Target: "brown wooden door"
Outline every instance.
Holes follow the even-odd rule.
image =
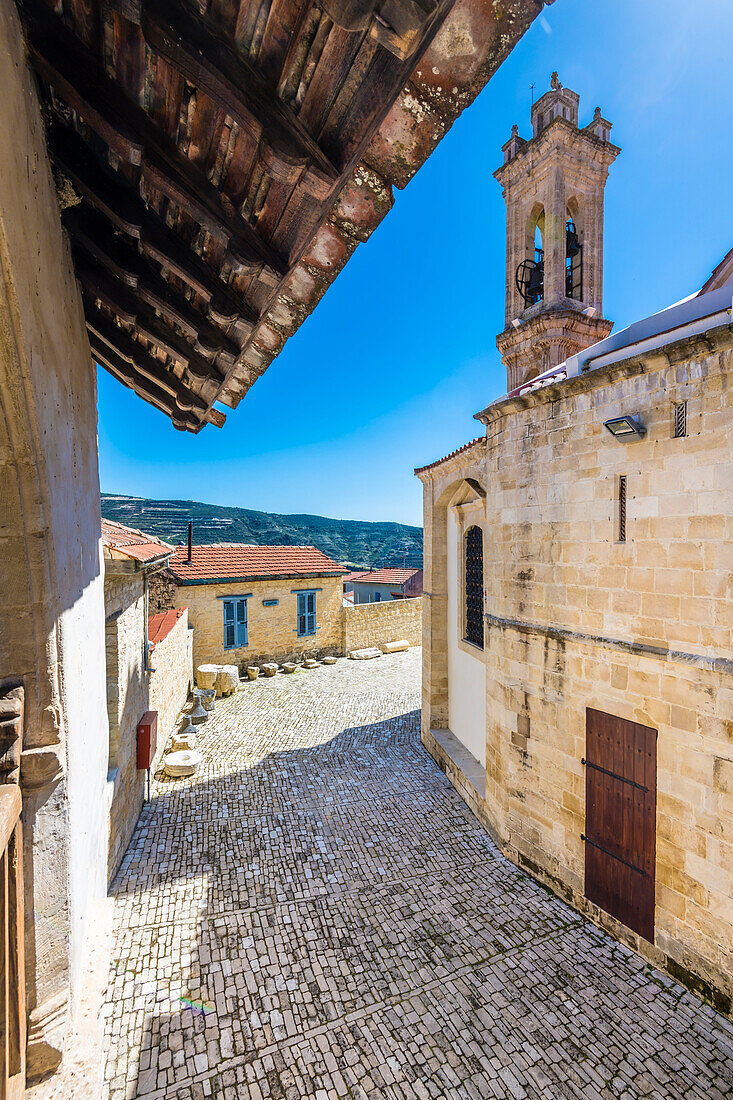
[[[586,802],[585,851],[585,896],[649,941],[654,943],[656,806],[656,752],[657,730],[598,711],[586,709]]]

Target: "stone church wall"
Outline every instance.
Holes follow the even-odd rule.
[[[107,770],[107,720],[105,694],[103,583],[100,541],[100,511],[96,437],[96,381],[67,240],[62,232],[35,85],[28,69],[15,4],[0,4],[0,85],[4,97],[0,121],[0,358],[0,555],[4,567],[0,603],[0,684],[22,682],[25,688],[25,724],[21,779],[23,802],[27,1005],[30,1015],[28,1067],[30,1077],[49,1071],[59,1060],[69,1023],[78,1004],[91,913],[104,896],[106,883],[105,781]]]
[[[394,641],[405,638],[412,645],[422,645],[422,597],[413,597],[408,599],[348,606],[343,606],[343,649],[346,654],[351,650],[378,646],[382,643]]]
[[[479,812],[506,853],[609,930],[730,1010],[733,987],[733,719],[733,627],[730,580],[733,567],[733,352],[730,332],[651,355],[489,407],[482,482],[486,489],[484,569],[486,592],[486,793]],[[586,707],[649,726],[658,731],[657,766],[655,944],[651,946],[584,898],[585,756]],[[460,458],[424,475],[426,498],[426,559],[437,572],[426,577],[426,589],[440,598],[445,568],[439,539],[441,494],[461,475]],[[428,619],[424,741],[431,746],[430,724],[439,729],[450,688]],[[621,413],[638,414],[646,427],[645,438],[624,444],[604,430],[603,421]],[[618,475],[627,477],[627,541],[618,539]],[[673,405],[687,401],[687,437],[673,438]]]
[[[733,995],[733,850],[725,824],[733,825],[730,777],[733,772],[733,623],[730,612],[730,579],[733,566],[733,394],[733,349],[704,353],[691,349],[669,367],[653,359],[627,376],[590,377],[498,417],[488,428],[486,474],[488,490],[486,547],[488,728],[487,803],[503,837],[523,860],[538,867],[582,898],[583,868],[585,708],[590,707],[658,729],[656,945],[680,964]],[[639,414],[647,436],[632,444],[615,440],[602,423],[620,412]],[[618,475],[627,477],[626,542],[617,541]],[[673,438],[673,406],[687,400],[687,438]],[[547,635],[546,626],[561,628],[565,636]],[[511,624],[537,624],[526,633]]]

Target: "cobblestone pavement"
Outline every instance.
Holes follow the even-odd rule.
[[[588,923],[504,859],[419,743],[419,650],[366,662],[351,662],[248,684],[235,696],[219,702],[200,739],[205,765],[193,780],[157,780],[115,884],[115,940],[105,1016],[108,1049],[106,1075],[109,1100],[135,1097],[270,1100],[559,1098],[697,1098],[720,1100],[733,1094],[733,1027],[686,991]]]

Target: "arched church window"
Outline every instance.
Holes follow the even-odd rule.
[[[483,533],[479,526],[471,526],[465,534],[465,640],[482,648],[484,644],[483,611]]]
[[[568,217],[566,223],[566,246],[565,297],[580,301],[583,297],[583,251],[579,233],[575,221],[568,211]]]

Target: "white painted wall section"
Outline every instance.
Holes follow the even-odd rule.
[[[459,558],[462,548],[459,544],[459,529],[453,512],[449,508],[447,522],[447,606],[449,727],[451,731],[473,756],[486,766],[486,670],[482,652],[477,651],[476,656],[461,649],[458,643],[462,635],[462,625],[459,620],[461,603],[458,590]]]

